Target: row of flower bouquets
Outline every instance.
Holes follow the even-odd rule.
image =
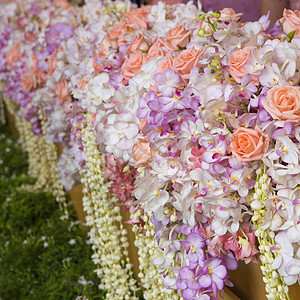
[[[89,237],[95,253],[92,258],[97,266],[96,272],[102,279],[101,287],[108,290],[107,299],[137,299],[138,286],[132,276],[132,268],[128,258],[128,241],[118,206],[129,210],[139,252],[141,285],[146,299],[216,299],[226,285],[231,286],[228,270],[237,269],[237,260],[260,262],[268,299],[287,299],[288,287],[300,279],[300,46],[300,12],[285,9],[280,20],[271,27],[268,15],[254,22],[241,23],[241,14],[229,8],[206,14],[192,3],[169,5],[160,2],[156,5],[137,8],[128,1],[111,1],[87,0],[82,7],[74,7],[64,0],[44,1],[23,0],[2,2],[0,12],[0,72],[1,90],[9,107],[9,100],[18,105],[18,111],[30,156],[32,171],[40,180],[40,185],[52,188],[67,216],[63,187],[68,190],[81,181],[83,185],[83,203],[87,216],[86,221],[90,228]],[[63,149],[56,166],[55,146],[59,142]],[[40,175],[48,168],[52,176]],[[38,158],[38,152],[43,153],[47,159]]]

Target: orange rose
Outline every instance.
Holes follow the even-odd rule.
[[[13,66],[15,62],[21,58],[22,56],[21,57],[19,50],[20,52],[20,45],[21,44],[17,43],[15,44],[14,44],[12,48],[11,48],[7,54],[6,58],[7,62],[7,64]]]
[[[233,140],[230,144],[232,155],[242,162],[245,162],[262,159],[263,155],[267,150],[269,145],[269,138],[267,134],[261,131],[257,125],[254,129],[245,128],[241,127],[239,128],[233,133]]]
[[[140,52],[136,52],[138,53],[131,54],[124,62],[122,66],[121,76],[126,79],[128,80],[135,76],[139,73],[140,69],[142,66],[144,62],[146,55],[147,54]]]
[[[277,85],[268,90],[267,94],[266,99],[262,100],[262,103],[265,109],[269,112],[273,119],[275,119],[290,122],[300,122],[300,87],[291,86],[287,85],[285,86],[281,86]]]
[[[244,69],[243,67],[248,63],[248,58],[250,53],[253,48],[254,47],[246,47],[244,48],[233,52],[230,58],[228,63],[229,67],[229,74],[234,78],[237,83],[241,82],[242,77],[248,74]],[[251,75],[253,84],[258,84],[258,75]]]
[[[286,9],[284,9],[283,13],[283,17],[279,20],[282,26],[283,30],[285,34],[288,34],[293,31],[296,31],[294,37],[300,37],[300,11],[296,10],[294,11]]]
[[[192,35],[192,31],[190,30],[186,30],[185,28],[185,24],[183,25],[176,24],[174,27],[169,30],[168,35],[165,39],[165,47],[170,50],[172,51],[176,50],[180,50],[182,48],[186,47],[186,46],[189,42]]]
[[[204,52],[204,48],[202,47],[201,46],[199,50],[196,50],[194,46],[185,50],[180,53],[174,60],[174,64],[172,68],[175,72],[183,76],[181,77],[185,79],[189,78],[189,74],[192,68],[197,65],[200,59]]]
[[[172,55],[172,51],[169,51],[165,56],[158,66],[156,72],[157,73],[164,73],[167,69],[172,68],[174,64],[174,60]]]
[[[56,95],[60,102],[64,102],[65,101],[69,98],[70,94],[68,87],[68,84],[66,80],[60,80],[57,84],[56,91]]]
[[[225,22],[231,23],[232,22],[237,22],[243,15],[243,13],[235,13],[235,11],[231,8],[225,8],[220,11],[221,14],[219,20]]]
[[[138,142],[133,146],[132,151],[133,158],[135,159],[135,166],[138,167],[148,167],[151,162],[154,156],[155,152],[154,150],[150,148],[150,146],[149,142],[143,139],[139,138],[138,137]]]
[[[30,73],[24,74],[21,77],[22,84],[23,88],[26,92],[28,92],[33,89],[37,87],[37,82],[35,73],[31,72]]]
[[[147,52],[149,50],[149,46],[148,44],[142,36],[141,34],[137,34],[139,35],[135,35],[132,41],[127,49],[128,52],[130,53],[134,53],[138,51],[145,52]]]

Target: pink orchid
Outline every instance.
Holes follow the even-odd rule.
[[[255,233],[254,231],[250,231],[248,224],[243,227],[243,229],[234,234],[229,233],[219,238],[223,244],[224,249],[227,250],[232,250],[235,254],[236,259],[239,260],[244,260],[247,265],[250,261],[257,262],[257,258],[255,255],[259,252],[255,247]]]

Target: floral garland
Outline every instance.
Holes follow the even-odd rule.
[[[241,14],[227,8],[219,12],[204,13],[191,3],[168,6],[162,3],[153,6],[134,8],[128,2],[102,3],[92,12],[96,1],[87,1],[87,5],[77,9],[64,1],[57,7],[46,8],[47,4],[37,5],[28,0],[20,7],[16,4],[7,4],[9,17],[3,17],[5,25],[0,27],[2,37],[0,55],[5,58],[0,70],[1,78],[7,78],[4,93],[19,104],[22,119],[30,122],[32,132],[43,137],[36,139],[41,158],[34,158],[42,170],[41,174],[35,171],[40,186],[47,185],[45,169],[54,162],[53,147],[47,150],[43,144],[56,141],[66,146],[65,164],[69,169],[60,176],[74,175],[77,170],[68,160],[72,155],[80,167],[85,193],[85,205],[92,228],[91,233],[96,261],[104,261],[104,249],[98,249],[98,240],[105,241],[108,237],[99,232],[98,218],[108,223],[103,210],[110,208],[113,220],[121,221],[116,204],[126,205],[131,212],[141,209],[151,222],[137,238],[142,234],[153,236],[158,249],[151,260],[156,267],[166,289],[176,292],[185,299],[215,299],[230,282],[227,270],[237,268],[237,260],[256,261],[260,253],[268,298],[287,298],[287,286],[296,283],[300,277],[299,189],[300,175],[300,91],[299,87],[300,51],[300,32],[296,20],[300,21],[300,11],[285,10],[280,22],[271,27],[268,14],[253,22],[241,23]],[[47,120],[47,128],[36,112],[40,106]],[[132,288],[121,288],[128,298],[136,291],[132,284]],[[85,127],[81,129],[86,112],[92,113]],[[149,269],[149,257],[140,248],[140,254],[147,257],[147,262],[140,263]],[[125,246],[126,242],[112,234],[112,238]],[[111,279],[107,277],[107,285],[111,297]],[[128,267],[127,280],[132,280]],[[257,250],[255,236],[260,244]],[[63,181],[68,185],[76,181]],[[111,274],[106,265],[106,273]]]
[[[156,254],[159,249],[156,244],[152,237],[154,233],[154,229],[151,225],[149,217],[145,214],[141,217],[141,212],[139,209],[136,213],[131,214],[131,219],[136,219],[140,218],[144,221],[144,226],[141,228],[138,224],[133,224],[132,229],[135,235],[135,245],[138,249],[139,268],[139,272],[138,276],[141,282],[141,285],[144,291],[142,296],[147,300],[156,299],[160,300],[167,299],[178,300],[183,299],[174,291],[165,289],[160,275],[159,275],[155,266],[151,262],[151,257]]]
[[[138,289],[136,285],[136,281],[133,277],[132,266],[129,260],[128,253],[128,247],[127,232],[122,223],[122,217],[120,214],[120,208],[116,205],[117,199],[109,193],[109,187],[110,183],[105,181],[102,172],[104,165],[104,157],[99,152],[95,140],[94,132],[88,121],[86,127],[82,129],[82,139],[86,161],[86,169],[81,171],[83,187],[84,197],[83,201],[84,209],[87,213],[87,225],[91,227],[88,235],[93,249],[95,253],[92,257],[94,263],[98,266],[96,271],[98,275],[102,280],[101,288],[107,291],[106,299],[131,299],[138,300],[136,293]]]
[[[16,127],[20,136],[23,148],[28,152],[28,161],[29,165],[28,170],[28,175],[37,179],[33,186],[25,187],[31,191],[45,190],[50,192],[55,196],[58,203],[60,204],[61,208],[64,212],[64,218],[68,218],[68,213],[65,193],[58,174],[57,163],[57,149],[53,143],[46,143],[44,135],[40,137],[32,133],[30,123],[22,120],[18,115],[18,109],[16,104],[11,100],[3,96],[4,101],[9,112],[14,118]],[[43,114],[40,110],[43,131],[45,131],[46,123],[43,118]]]
[[[33,178],[36,178],[37,180],[34,186],[26,187],[30,189],[38,190],[45,186],[47,181],[45,177],[47,173],[47,168],[45,165],[45,156],[43,152],[44,147],[40,140],[40,137],[32,133],[30,123],[22,120],[18,115],[18,106],[10,99],[4,96],[3,97],[7,110],[14,118],[16,127],[20,136],[21,142],[23,149],[28,152],[28,165],[29,163],[28,171],[28,175]]]
[[[257,178],[255,188],[255,192],[251,196],[251,206],[254,211],[254,215],[252,216],[252,220],[256,226],[255,234],[257,237],[259,244],[261,267],[262,272],[268,299],[276,300],[279,299],[290,299],[288,293],[288,287],[285,283],[282,277],[272,266],[277,256],[277,251],[273,251],[275,243],[274,239],[275,235],[274,232],[269,229],[266,230],[260,227],[262,218],[265,216],[267,210],[266,207],[266,200],[272,198],[270,191],[270,179],[266,172],[266,168],[260,167],[256,170]]]
[[[41,108],[39,111],[41,122],[42,132],[43,134],[41,138],[40,138],[42,146],[44,149],[46,155],[45,156],[47,159],[47,167],[46,174],[44,174],[44,178],[45,176],[50,185],[50,192],[53,194],[60,206],[60,208],[65,214],[61,217],[68,219],[69,214],[68,213],[67,202],[65,192],[61,180],[59,176],[59,172],[57,167],[58,159],[57,149],[54,143],[49,143],[46,141],[47,123],[44,115]]]
[[[0,123],[2,124],[6,124],[6,118],[5,109],[3,97],[2,92],[0,95]]]

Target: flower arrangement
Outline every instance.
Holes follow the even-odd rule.
[[[288,287],[300,279],[299,229],[300,140],[299,11],[285,10],[281,19],[271,27],[268,15],[254,22],[240,23],[241,15],[228,8],[218,12],[202,12],[200,2],[197,7],[191,2],[169,6],[161,2],[156,5],[136,8],[128,2],[90,1],[78,8],[67,6],[48,10],[27,4],[33,19],[40,15],[53,16],[45,26],[37,26],[40,32],[31,31],[35,38],[25,30],[24,43],[17,42],[22,28],[17,5],[6,4],[12,11],[13,26],[0,29],[4,47],[0,55],[7,58],[1,69],[1,81],[9,74],[3,93],[20,104],[22,117],[31,122],[34,133],[40,134],[43,125],[43,133],[48,142],[61,142],[65,148],[60,160],[62,181],[69,190],[78,179],[80,170],[86,193],[84,200],[97,249],[97,210],[104,211],[99,203],[107,201],[124,206],[131,212],[131,218],[138,241],[144,235],[153,238],[156,248],[151,257],[165,288],[185,299],[216,299],[226,285],[232,286],[227,271],[236,269],[238,259],[248,263],[261,261],[268,299],[288,299]],[[158,283],[154,291],[146,287],[149,297],[157,297]],[[127,290],[127,297],[135,292],[134,284]],[[44,119],[35,116],[39,106]],[[145,246],[140,240],[136,245]],[[20,51],[28,55],[22,58]],[[94,257],[99,260],[102,253]],[[10,29],[17,25],[17,30]]]

